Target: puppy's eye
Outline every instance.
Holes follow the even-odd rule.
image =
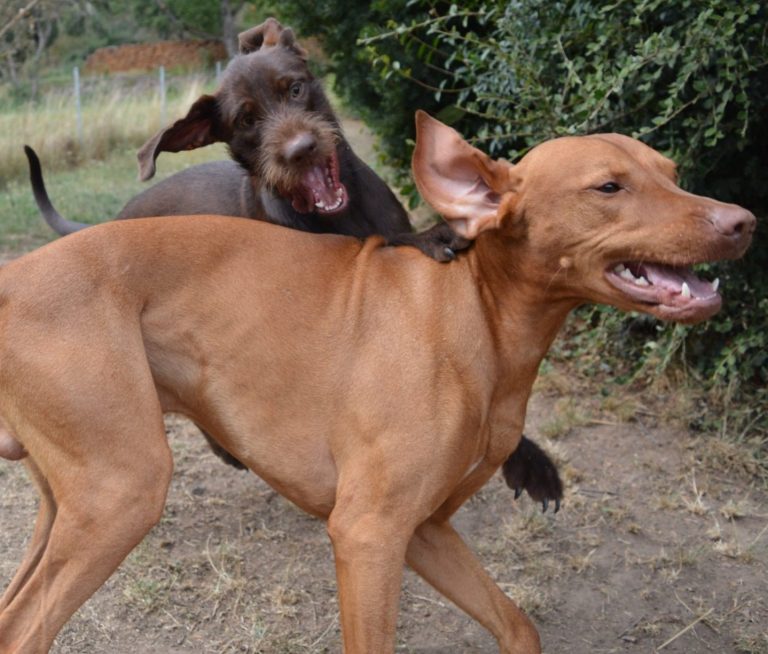
[[[596,188],[602,193],[613,194],[618,192],[623,189],[618,183],[614,182],[608,182]]]
[[[255,123],[255,117],[251,112],[247,112],[240,115],[238,119],[238,125],[244,128],[248,128],[252,127]]]
[[[294,99],[298,98],[302,94],[304,86],[303,82],[294,82],[289,88],[289,93],[291,98]]]

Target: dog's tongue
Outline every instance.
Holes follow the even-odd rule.
[[[649,282],[653,285],[673,293],[680,293],[683,283],[686,283],[690,292],[693,297],[706,297],[712,295],[714,291],[710,282],[701,279],[689,269],[678,269],[651,263],[644,263],[643,268]]]
[[[312,199],[312,204],[319,209],[334,208],[338,203],[341,195],[337,194],[338,187],[334,188],[333,180],[328,171],[327,166],[315,166],[307,171],[302,178],[303,185],[310,191]]]
[[[292,206],[297,212],[304,213],[317,212],[323,214],[333,214],[343,210],[347,203],[347,192],[345,186],[338,180],[338,163],[335,153],[323,164],[314,166],[306,170],[302,175],[300,187],[292,193]]]

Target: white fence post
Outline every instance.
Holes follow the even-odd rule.
[[[164,66],[159,66],[159,81],[160,103],[160,122],[162,128],[166,123],[166,115],[167,111],[166,102],[166,89],[165,70]]]
[[[83,140],[83,119],[82,112],[80,80],[79,68],[77,66],[73,68],[75,105],[76,113],[76,129],[78,141],[82,146]]]

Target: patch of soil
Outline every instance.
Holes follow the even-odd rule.
[[[541,633],[545,652],[579,654],[619,652],[699,653],[768,653],[768,565],[766,495],[746,481],[703,469],[697,462],[698,441],[685,432],[640,421],[623,424],[588,423],[552,440],[545,438],[555,399],[537,394],[532,403],[526,432],[556,456],[567,480],[567,496],[560,514],[545,513],[526,497],[516,502],[498,474],[458,512],[454,522],[499,585],[530,614]],[[253,475],[227,467],[211,454],[193,425],[182,419],[168,418],[167,427],[177,466],[163,519],[104,586],[65,627],[52,651],[61,654],[120,653],[337,652],[341,646],[332,552],[322,523],[300,512]],[[496,653],[495,639],[408,571],[405,579],[398,632],[398,653]],[[37,499],[19,464],[0,461],[0,586],[9,581],[31,531]]]

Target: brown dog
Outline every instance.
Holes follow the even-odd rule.
[[[469,241],[456,235],[444,221],[423,233],[413,234],[407,213],[384,181],[356,156],[346,139],[319,81],[312,75],[307,64],[307,54],[298,43],[292,31],[272,18],[240,35],[240,56],[234,59],[224,73],[218,91],[198,99],[185,117],[153,136],[139,151],[140,175],[145,181],[155,174],[155,160],[161,152],[198,148],[220,140],[226,143],[234,160],[199,164],[171,176],[131,199],[118,215],[118,219],[175,215],[214,214],[263,220],[305,231],[344,234],[360,237],[383,236],[389,245],[409,245],[440,261],[452,260],[458,251],[468,247]],[[524,437],[521,444],[504,466],[504,477],[517,498],[524,489],[546,509],[551,499],[559,509],[563,488],[555,465],[537,445]],[[31,148],[26,147],[33,193],[43,217],[57,233],[65,235],[90,226],[63,218],[51,203],[44,185],[39,159]],[[215,453],[225,461],[241,469],[245,467],[206,435]]]
[[[263,223],[214,217],[112,222],[53,243],[0,269],[0,411],[11,438],[26,448],[28,465],[42,495],[40,514],[28,552],[0,603],[0,653],[32,654],[46,651],[64,622],[104,581],[160,517],[173,466],[162,419],[164,411],[190,416],[278,491],[310,513],[326,519],[335,554],[345,653],[368,654],[393,651],[403,562],[495,634],[503,654],[540,653],[539,637],[533,625],[489,578],[448,520],[519,445],[530,392],[541,360],[570,310],[582,302],[599,302],[686,323],[706,319],[721,307],[718,291],[690,271],[690,264],[741,257],[750,242],[756,219],[747,210],[683,192],[675,185],[674,164],[638,141],[616,135],[563,138],[537,146],[516,165],[492,160],[463,141],[455,131],[420,113],[413,174],[422,193],[475,247],[450,265],[440,265],[410,249],[385,248],[380,237],[361,242],[340,236],[316,236]]]

